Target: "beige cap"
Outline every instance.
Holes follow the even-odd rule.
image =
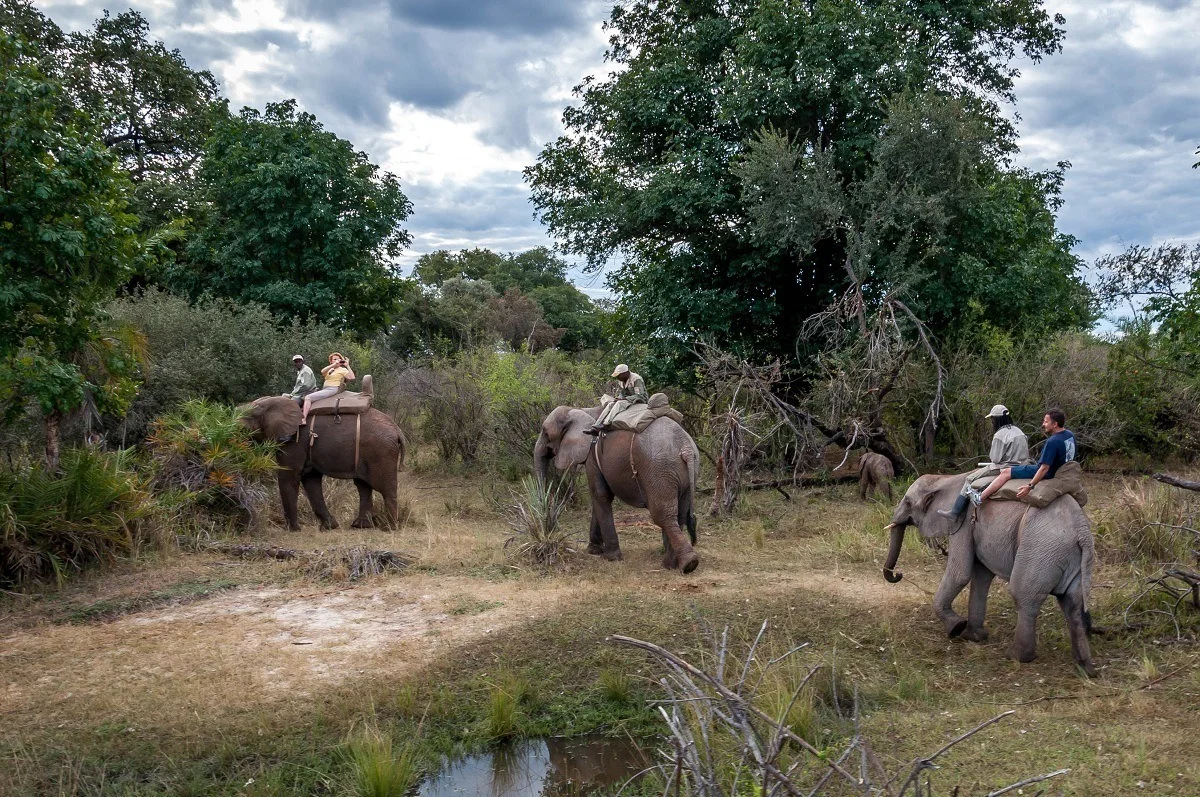
[[[296,354],[291,358],[293,362],[294,361],[299,360],[303,361],[304,359],[302,355]]]
[[[1010,413],[1007,407],[1001,404],[998,404],[993,406],[989,413],[985,417],[991,418],[996,417],[1001,417]]]
[[[629,372],[629,367],[625,364],[619,364],[614,370],[611,376],[615,378],[625,373]]]

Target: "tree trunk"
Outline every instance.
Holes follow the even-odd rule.
[[[45,439],[44,456],[44,462],[48,472],[58,472],[61,452],[61,426],[62,414],[56,411],[45,414],[44,421],[44,435]]]

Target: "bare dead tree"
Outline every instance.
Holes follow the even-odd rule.
[[[1163,566],[1158,574],[1145,580],[1144,588],[1136,594],[1126,607],[1123,614],[1125,627],[1135,628],[1145,624],[1144,618],[1160,615],[1169,619],[1174,628],[1175,639],[1184,639],[1183,622],[1180,615],[1183,607],[1190,606],[1192,610],[1200,610],[1200,572],[1192,566],[1188,566],[1178,563],[1170,563]],[[1193,520],[1190,515],[1179,524],[1157,523],[1146,524],[1173,534],[1185,535],[1189,545],[1200,545],[1200,530],[1192,526]],[[1151,477],[1156,481],[1190,491],[1200,492],[1200,482],[1180,478],[1169,474],[1156,473]],[[1200,563],[1200,548],[1192,547],[1191,553],[1196,563]],[[1144,603],[1147,598],[1158,599],[1148,606]]]
[[[667,747],[659,751],[661,761],[657,768],[665,781],[663,796],[720,797],[745,793],[745,783],[764,797],[783,795],[798,797],[844,792],[891,797],[934,797],[930,773],[939,767],[935,762],[957,745],[1017,712],[1008,710],[965,732],[928,755],[918,757],[897,773],[889,774],[862,730],[856,691],[850,713],[854,732],[840,750],[819,750],[790,727],[786,719],[822,667],[812,667],[791,686],[790,700],[774,717],[758,706],[759,692],[770,672],[808,645],[803,643],[772,659],[763,650],[768,625],[765,621],[739,668],[730,649],[728,628],[718,637],[710,633],[712,649],[708,668],[697,667],[682,657],[655,644],[623,636],[611,636],[605,641],[646,651],[665,672],[659,681],[667,697],[655,702],[668,728]],[[1066,768],[1027,778],[987,794],[991,797],[1068,773]]]

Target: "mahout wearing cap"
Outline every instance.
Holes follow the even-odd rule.
[[[989,413],[984,417],[993,418],[1002,417],[1010,413],[1007,407],[1001,404],[998,404],[993,406]]]

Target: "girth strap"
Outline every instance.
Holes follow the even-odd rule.
[[[355,415],[356,421],[355,439],[354,458],[354,472],[357,477],[360,447],[361,419],[361,414]]]

